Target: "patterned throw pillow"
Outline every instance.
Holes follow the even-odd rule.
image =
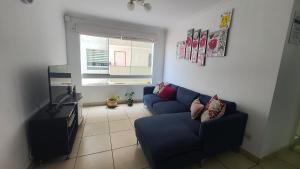
[[[209,121],[210,120],[219,118],[223,116],[225,112],[226,106],[226,104],[220,101],[217,95],[216,95],[210,99],[210,100],[206,105],[204,111],[201,116],[201,122]]]
[[[164,83],[162,82],[158,84],[157,84],[154,89],[153,92],[153,94],[159,94],[159,93],[162,89],[164,87]]]
[[[192,119],[194,120],[198,118],[204,108],[204,107],[203,103],[202,105],[199,99],[197,99],[193,101],[190,108],[191,114]]]

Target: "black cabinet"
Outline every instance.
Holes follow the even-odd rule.
[[[74,141],[75,140],[78,127],[78,105],[76,101],[71,103],[65,104],[55,111],[48,106],[47,106],[41,110],[30,119],[28,125],[29,139],[32,157],[36,160],[45,160],[59,156],[67,156],[71,153]]]

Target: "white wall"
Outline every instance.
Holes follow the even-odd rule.
[[[23,169],[27,168],[29,164],[28,147],[26,139],[25,122],[39,106],[45,103],[48,99],[48,93],[47,66],[53,64],[66,64],[65,34],[62,11],[59,6],[60,1],[35,1],[33,5],[29,6],[25,5],[19,0],[1,0],[0,5],[0,98],[0,153],[0,169]]]
[[[164,80],[209,95],[217,94],[222,98],[228,100],[234,101],[238,104],[238,109],[249,114],[246,132],[248,136],[245,140],[242,147],[258,157],[262,157],[262,151],[263,139],[269,114],[276,82],[286,37],[288,29],[293,0],[232,0],[230,1],[225,1],[198,13],[183,21],[178,21],[177,25],[170,28],[167,36],[165,61]],[[205,67],[200,67],[188,61],[176,59],[176,41],[186,40],[186,34],[187,30],[194,27],[203,29],[217,30],[219,16],[222,11],[231,8],[235,8],[233,19],[232,28],[229,37],[227,57],[209,58]]]
[[[121,100],[125,100],[124,94],[128,91],[132,90],[136,92],[135,100],[142,100],[143,89],[144,85],[115,85],[93,86],[82,86],[81,80],[80,59],[80,51],[79,32],[84,34],[100,36],[114,36],[119,35],[136,36],[144,38],[150,38],[155,40],[155,47],[153,65],[153,84],[162,81],[163,77],[164,64],[165,34],[165,30],[161,28],[118,21],[111,20],[102,18],[97,18],[89,16],[85,16],[76,14],[68,14],[72,16],[68,22],[66,22],[67,49],[68,57],[68,62],[71,66],[72,72],[72,79],[76,85],[78,89],[83,95],[83,101],[86,103],[103,103],[109,96],[116,95],[120,96]]]
[[[264,142],[264,146],[263,153],[265,155],[272,153],[288,145],[293,137],[296,133],[296,129],[295,129],[299,122],[300,114],[299,116],[300,111],[299,107],[300,101],[300,65],[299,67],[300,59],[300,46],[293,45],[288,43],[288,39],[287,37],[281,63],[275,91],[269,117],[267,130]],[[300,11],[300,0],[296,0],[293,13],[293,16],[296,9]],[[292,18],[291,21],[290,27],[292,24]],[[286,34],[289,36],[290,32]]]

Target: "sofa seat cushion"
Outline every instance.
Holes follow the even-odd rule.
[[[173,157],[183,155],[192,151],[201,151],[201,141],[198,133],[201,122],[199,121],[192,120],[189,112],[185,112],[183,113],[171,114],[167,114],[156,116],[141,118],[135,121],[134,126],[135,124],[136,133],[141,145],[148,150],[144,150],[147,157],[153,162],[163,161]]]
[[[147,94],[149,95],[144,95],[143,100],[144,98],[144,104],[149,107],[152,108],[153,104],[155,104],[155,103],[164,101],[165,100],[160,97],[154,94]]]
[[[177,113],[185,112],[189,111],[189,108],[185,105],[177,101],[167,101],[163,102],[160,102],[153,104],[153,109],[156,114],[160,114]]]
[[[176,99],[180,102],[184,104],[189,107],[190,107],[193,101],[198,97],[199,97],[199,93],[193,91],[182,87],[179,87],[177,91],[177,94]]]

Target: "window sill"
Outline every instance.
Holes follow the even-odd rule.
[[[152,83],[152,78],[139,78],[138,79],[132,78],[134,79],[126,78],[112,78],[114,79],[108,78],[82,78],[82,86],[131,86],[144,85],[148,85]]]
[[[105,83],[90,83],[88,84],[82,84],[82,87],[93,87],[100,86],[98,87],[113,86],[142,86],[151,85],[151,83],[109,83],[111,84]]]

